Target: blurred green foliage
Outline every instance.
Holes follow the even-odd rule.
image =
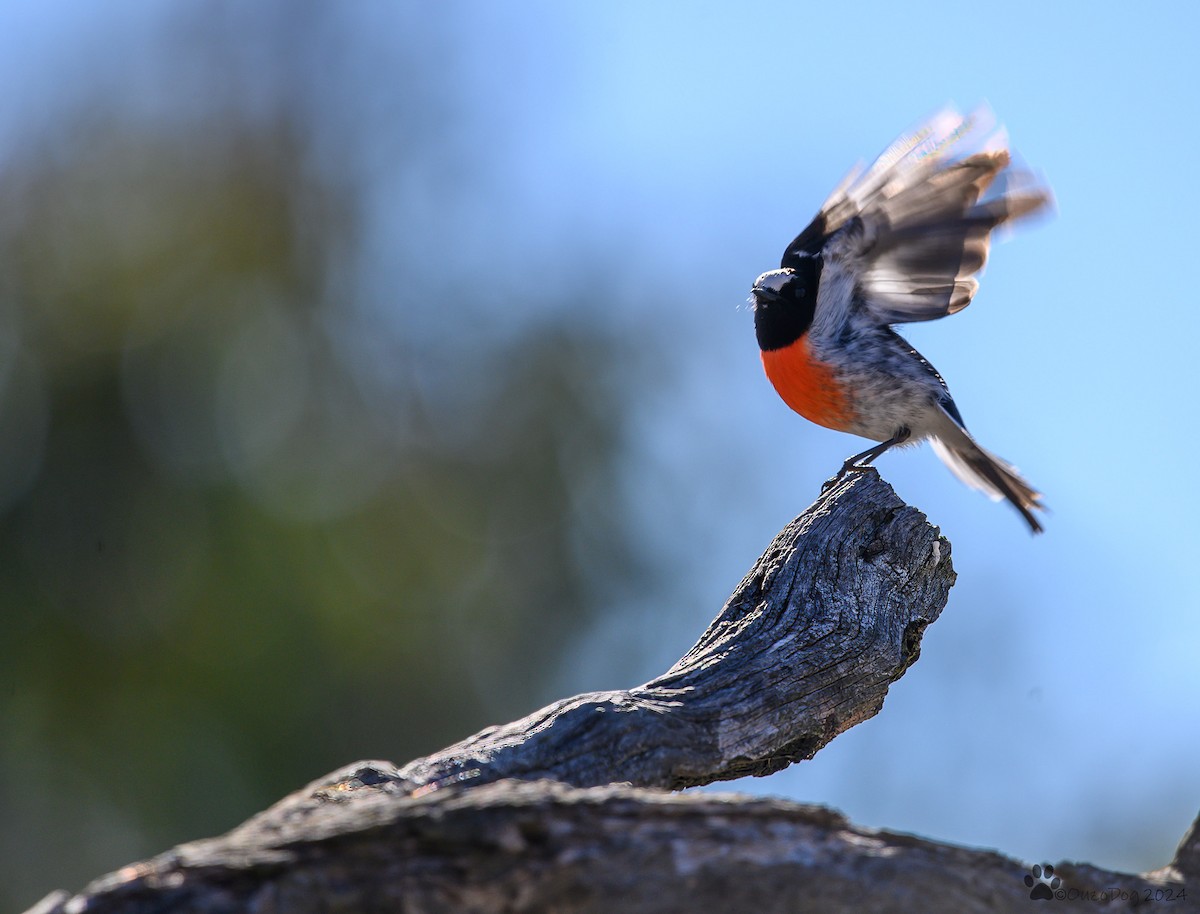
[[[223,831],[306,781],[360,757],[385,757],[401,763],[546,701],[542,679],[569,638],[605,603],[604,580],[636,572],[622,544],[615,491],[623,400],[636,357],[592,319],[604,306],[592,299],[491,332],[478,285],[442,281],[435,266],[405,252],[426,230],[421,211],[394,213],[392,233],[365,246],[372,177],[330,165],[323,110],[286,91],[244,107],[221,85],[221,41],[190,50],[204,104],[153,118],[122,110],[119,98],[69,109],[0,167],[0,908],[17,908],[174,843]],[[447,139],[422,130],[432,101],[407,88],[397,134],[395,167],[418,180],[442,167]],[[363,279],[378,248],[393,250],[401,280],[382,301]]]

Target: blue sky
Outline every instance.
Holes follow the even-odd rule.
[[[1195,5],[1091,6],[1088,21],[1067,4],[882,4],[712,3],[498,4],[465,2],[447,27],[457,48],[451,72],[482,138],[475,166],[490,177],[471,219],[425,241],[432,257],[468,254],[501,277],[539,272],[549,283],[577,281],[579,265],[554,259],[564,233],[627,265],[614,283],[614,320],[629,333],[663,333],[668,381],[647,392],[633,415],[624,497],[639,520],[635,535],[665,574],[686,582],[680,606],[620,605],[564,662],[556,691],[620,687],[656,675],[689,646],[775,532],[815,497],[821,481],[863,442],[810,425],[788,411],[763,378],[745,299],[754,276],[777,265],[780,252],[855,160],[872,158],[900,132],[948,102],[992,105],[1022,157],[1045,176],[1057,195],[1058,215],[997,245],[975,304],[957,317],[905,331],[947,379],[968,424],[984,445],[1020,466],[1052,506],[1045,535],[1033,540],[1012,511],[962,487],[926,448],[885,456],[879,469],[908,502],[924,510],[952,541],[959,579],[942,618],[926,633],[922,658],[893,689],[881,715],[838,738],[813,761],[735,788],[838,806],[858,823],[995,848],[1028,861],[1079,859],[1128,870],[1163,865],[1199,807],[1200,585],[1193,569],[1199,496],[1193,483],[1196,310],[1192,274],[1197,189],[1181,175],[1200,140],[1192,93],[1200,83]],[[11,101],[0,132],[41,116],[40,97],[88,74],[79,48],[143,41],[154,4],[127,2],[108,5],[14,3],[0,18],[0,78]],[[384,46],[389,29],[422,27],[420,13],[360,3],[353,17]],[[379,195],[377,220],[385,225],[389,196]]]
[[[1058,215],[998,244],[974,306],[953,319],[908,329],[908,335],[946,376],[968,423],[984,444],[1021,466],[1052,506],[1045,536],[1031,539],[1014,513],[961,487],[926,448],[882,459],[881,472],[951,538],[959,580],[943,618],[927,633],[922,659],[895,688],[879,717],[842,736],[813,761],[738,788],[834,804],[860,822],[1000,849],[1028,860],[1072,858],[1132,869],[1165,863],[1200,804],[1200,731],[1196,719],[1200,592],[1192,568],[1198,498],[1187,463],[1199,440],[1189,422],[1198,326],[1191,280],[1195,186],[1176,177],[1198,139],[1190,92],[1200,81],[1194,50],[1195,10],[1178,3],[1083,19],[1066,5],[874,5],[800,4],[698,5],[685,17],[669,4],[616,4],[471,13],[487,21],[465,32],[487,100],[519,123],[506,150],[510,203],[532,234],[569,224],[572,231],[632,238],[653,304],[631,298],[689,328],[677,386],[649,394],[641,422],[646,536],[661,544],[680,526],[701,532],[673,559],[688,569],[697,602],[688,612],[636,607],[598,631],[596,645],[653,644],[640,671],[649,677],[689,640],[771,536],[861,441],[810,426],[787,411],[761,376],[748,313],[738,308],[754,275],[768,268],[846,170],[949,100],[968,107],[986,99],[1007,126],[1014,147],[1055,189]]]

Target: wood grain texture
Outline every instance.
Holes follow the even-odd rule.
[[[563,914],[654,914],[693,911],[753,911],[757,914],[826,914],[912,911],[939,914],[1030,911],[1029,865],[992,852],[941,844],[902,834],[856,827],[832,810],[777,800],[700,792],[677,794],[620,786],[580,789],[555,783],[508,780],[474,787],[454,786],[411,798],[366,789],[249,822],[223,838],[191,843],[93,884],[86,895],[69,901],[64,893],[47,899],[38,914],[225,914],[344,911],[359,914],[465,914],[557,912]],[[1055,865],[1064,897],[1087,899],[1087,910],[1126,910],[1188,890],[1169,873],[1132,876],[1069,863]],[[1191,911],[1192,898],[1145,906],[1148,910]]]
[[[914,509],[904,504],[873,469],[842,477],[776,537],[693,648],[662,676],[631,690],[591,693],[560,701],[514,723],[486,730],[442,751],[408,764],[394,775],[400,791],[467,780],[482,784],[501,778],[547,778],[582,787],[621,782],[644,787],[680,788],[751,775],[764,775],[811,756],[837,734],[880,711],[887,689],[918,657],[921,633],[940,613],[954,579],[948,542]]]

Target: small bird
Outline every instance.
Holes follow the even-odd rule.
[[[1051,207],[1052,194],[1029,173],[1013,169],[1004,134],[986,109],[964,116],[949,108],[894,143],[865,171],[857,167],[839,184],[812,221],[784,251],[780,268],[758,276],[750,296],[765,373],[787,406],[817,424],[882,442],[846,460],[841,473],[868,465],[891,447],[928,439],[937,454],[962,481],[996,499],[1005,498],[1018,510],[1035,534],[1043,530],[1033,510],[1044,510],[1041,494],[1021,477],[1016,468],[980,447],[970,435],[942,376],[892,328],[893,324],[933,320],[962,310],[972,301],[987,256],[991,232],[999,226]]]

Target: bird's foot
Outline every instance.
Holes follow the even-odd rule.
[[[871,465],[876,458],[892,447],[905,442],[911,437],[910,429],[902,427],[893,437],[862,452],[847,458],[836,475],[823,483],[821,493],[825,492],[843,478],[850,472],[859,472],[873,468]]]
[[[821,493],[823,494],[852,472],[861,472],[874,469],[869,463],[861,462],[852,457],[846,460],[834,476],[824,481],[821,487]]]

